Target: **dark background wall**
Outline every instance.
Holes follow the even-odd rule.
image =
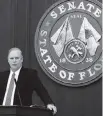
[[[38,63],[34,52],[34,37],[37,25],[40,19],[44,13],[51,5],[57,1],[58,0],[0,0],[0,55],[1,53],[0,60],[0,71],[2,71],[8,69],[7,56],[8,49],[15,46],[20,48],[23,52],[24,58],[24,66],[27,67],[36,69],[41,80],[45,86],[56,105],[58,109],[58,112],[56,116],[102,116],[102,79],[100,79],[96,82],[87,86],[83,87],[75,88],[63,86],[53,81],[43,72]],[[39,98],[34,91],[33,98],[33,103],[39,104],[43,104],[42,103]]]

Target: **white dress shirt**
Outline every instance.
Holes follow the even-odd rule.
[[[3,103],[2,105],[5,106],[5,102],[6,100],[9,87],[11,78],[12,78],[12,74],[15,73],[15,78],[17,82],[18,78],[21,68],[20,68],[15,72],[14,73],[11,69],[10,72],[8,80],[6,89],[4,98]],[[13,105],[14,101],[14,97],[16,86],[15,81],[14,83],[14,87],[12,93],[11,101],[10,105]]]

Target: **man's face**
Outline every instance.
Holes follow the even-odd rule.
[[[16,71],[22,66],[23,58],[20,51],[18,50],[13,50],[9,53],[8,58],[8,62],[12,71]]]

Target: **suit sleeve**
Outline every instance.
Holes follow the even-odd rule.
[[[33,78],[32,76],[34,84],[33,85],[35,90],[40,97],[42,101],[43,101],[45,105],[50,104],[54,104],[48,93],[46,89],[41,82],[37,74],[37,71],[33,71]]]

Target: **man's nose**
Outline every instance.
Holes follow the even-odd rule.
[[[13,62],[16,62],[16,59],[14,57]]]

